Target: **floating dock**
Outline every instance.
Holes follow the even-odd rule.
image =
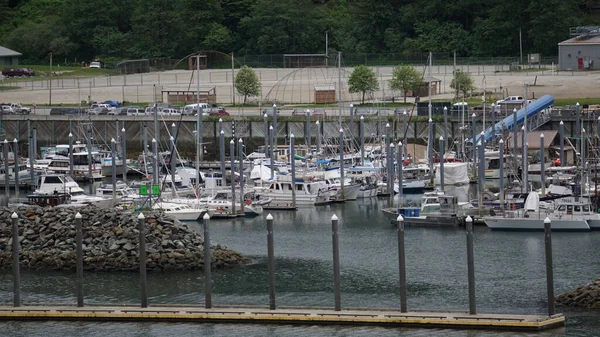
[[[336,311],[327,308],[283,307],[273,310],[255,307],[223,307],[207,309],[195,306],[155,306],[144,308],[129,306],[87,306],[83,307],[50,305],[42,305],[15,307],[3,305],[0,308],[0,320],[67,320],[76,321],[85,320],[108,321],[167,321],[209,323],[230,323],[291,324],[350,325],[397,326],[421,328],[486,329],[501,330],[521,330],[536,331],[565,326],[565,317],[561,314],[551,316],[537,315],[470,314],[463,312],[414,312],[402,313],[398,310],[390,309],[357,309]]]

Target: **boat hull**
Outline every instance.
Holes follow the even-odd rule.
[[[483,219],[486,225],[492,230],[533,231],[544,231],[544,219],[511,218],[491,217],[484,217]],[[551,222],[551,230],[556,231],[588,231],[591,229],[586,220],[566,219],[553,219]]]

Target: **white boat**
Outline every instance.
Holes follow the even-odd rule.
[[[105,197],[89,195],[85,194],[83,190],[72,177],[62,174],[44,174],[39,176],[38,187],[33,193],[37,195],[53,195],[66,193],[70,195],[72,204],[81,204],[92,205],[101,208],[107,208],[115,206],[120,200],[118,197]]]
[[[468,168],[469,164],[465,162],[449,162],[444,164],[444,185],[460,185],[469,184],[470,181],[468,173]],[[434,184],[440,185],[441,179],[440,165],[439,163],[436,164]]]
[[[277,175],[276,180],[269,182],[266,187],[255,187],[255,193],[263,198],[273,199],[271,205],[283,207],[306,206],[310,206],[326,204],[331,201],[330,197],[331,193],[324,181],[305,180],[302,178],[296,178],[296,181],[292,183],[291,176],[287,175]],[[295,206],[293,202],[292,188],[296,191]]]
[[[381,169],[372,167],[363,167],[355,166],[357,167],[352,167],[346,170],[347,175],[351,180],[360,185],[359,189],[357,193],[357,198],[369,198],[377,196],[378,188],[378,174],[381,174]]]
[[[551,229],[562,231],[589,231],[591,227],[600,228],[600,215],[593,212],[591,204],[587,201],[582,200],[576,201],[570,197],[558,199],[555,203],[554,208],[546,209],[540,209],[539,194],[536,192],[530,192],[527,198],[523,209],[511,211],[505,211],[503,216],[488,216],[482,217],[485,223],[491,230],[544,230],[544,221],[547,216],[551,221]]]
[[[115,185],[115,195],[120,198],[121,202],[132,202],[143,197],[139,194],[137,190],[130,187],[122,181],[117,181]],[[113,197],[113,184],[103,184],[96,187],[96,195],[103,197]]]
[[[70,146],[62,144],[50,149],[46,149],[45,155],[44,159],[49,159],[51,160],[46,169],[49,172],[63,174],[70,174]],[[90,175],[89,154],[86,145],[78,143],[73,145],[72,144],[73,170],[73,178],[79,180],[89,179]],[[92,159],[91,168],[91,174],[93,179],[102,179],[101,164],[100,166],[101,157],[100,153],[96,151],[92,151],[91,154]]]
[[[199,219],[207,210],[197,209],[192,207],[188,205],[176,203],[166,202],[158,202],[151,207],[156,210],[161,210],[167,215],[172,217],[180,221],[195,221]]]

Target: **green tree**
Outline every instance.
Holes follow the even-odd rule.
[[[364,65],[357,65],[354,69],[350,75],[348,80],[349,90],[350,93],[362,92],[361,104],[364,103],[364,99],[366,91],[373,91],[379,89],[379,84],[377,80],[375,72],[370,68]]]
[[[393,71],[392,78],[389,83],[391,90],[403,91],[404,103],[406,103],[406,98],[408,90],[416,90],[423,82],[420,75],[414,66],[401,64],[395,67]]]
[[[460,92],[465,96],[467,96],[467,94],[475,89],[474,83],[469,73],[461,71],[460,69],[457,69],[452,80],[450,84],[450,88],[456,90],[456,98],[458,98]]]
[[[239,94],[244,96],[244,105],[248,96],[258,96],[260,93],[260,81],[258,77],[253,69],[247,66],[242,66],[236,76],[235,81],[235,86],[236,90]]]

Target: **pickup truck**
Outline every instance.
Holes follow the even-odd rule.
[[[12,103],[10,105],[12,109],[13,113],[18,114],[30,114],[31,112],[31,108],[22,106],[23,105],[19,104]]]
[[[28,114],[31,112],[31,108],[21,106],[20,104],[10,103],[12,104],[2,104],[2,112],[6,114]]]

